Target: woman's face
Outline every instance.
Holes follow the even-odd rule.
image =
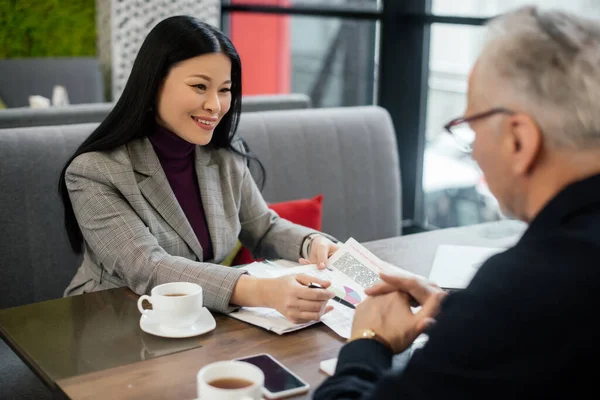
[[[172,67],[159,90],[157,106],[157,122],[161,125],[188,142],[199,145],[206,145],[211,141],[214,130],[225,114],[229,111],[231,103],[231,61],[227,56],[221,53],[209,53],[180,62]]]

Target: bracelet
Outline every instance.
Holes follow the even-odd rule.
[[[369,339],[377,341],[382,344],[387,348],[390,350],[393,350],[392,346],[383,338],[379,335],[373,330],[369,328],[368,329],[364,329],[361,331],[356,335],[348,339],[347,343],[349,343],[356,340],[363,339]]]

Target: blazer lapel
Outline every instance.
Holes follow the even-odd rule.
[[[203,253],[202,248],[191,226],[179,204],[171,188],[165,173],[162,168],[150,141],[146,138],[129,143],[128,148],[133,169],[144,176],[138,183],[141,193],[162,217],[180,236],[190,247],[197,256],[199,260],[203,260]]]
[[[223,197],[220,179],[219,165],[216,163],[211,163],[211,156],[210,151],[199,145],[196,149],[196,175],[197,175],[200,193],[213,247],[213,251],[215,260],[222,260],[230,249],[226,246],[225,217],[225,213],[223,205]]]

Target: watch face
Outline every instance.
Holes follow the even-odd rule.
[[[359,339],[372,339],[379,342],[389,349],[391,350],[393,349],[391,345],[383,337],[379,336],[376,332],[371,329],[365,329],[356,334],[348,340],[351,341]]]
[[[362,336],[365,338],[372,338],[376,336],[375,332],[372,330],[370,329],[368,329],[362,332]]]

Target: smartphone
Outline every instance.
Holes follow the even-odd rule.
[[[256,366],[262,370],[265,376],[265,383],[263,391],[264,396],[268,399],[276,399],[308,392],[310,385],[270,355],[264,353],[236,359],[235,360],[247,362]]]

